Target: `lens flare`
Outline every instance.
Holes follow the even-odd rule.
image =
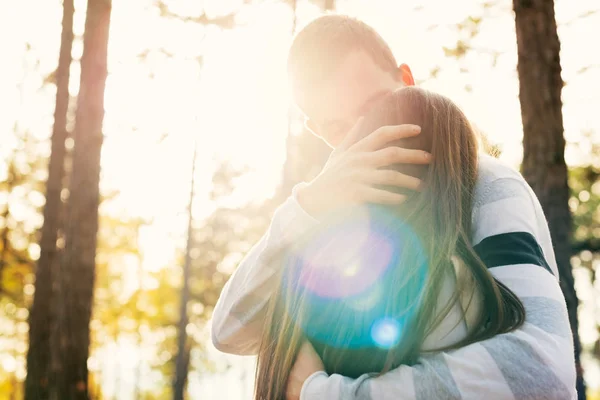
[[[344,269],[342,273],[344,277],[351,277],[356,276],[360,269],[360,264],[355,262],[355,263],[352,264]]]
[[[287,310],[297,321],[307,338],[326,346],[357,349],[374,348],[390,348],[399,345],[419,306],[427,276],[428,262],[419,239],[411,227],[397,215],[382,207],[367,206],[321,224],[319,230],[304,241],[297,242],[286,256],[285,272],[282,281]]]
[[[382,286],[379,282],[378,284],[369,289],[366,293],[356,298],[348,299],[347,303],[349,307],[356,311],[363,312],[368,311],[373,309],[380,303],[382,299],[384,294],[382,288]]]
[[[382,348],[388,349],[399,343],[401,335],[401,328],[400,324],[397,320],[389,318],[383,318],[374,323],[371,330],[371,337],[376,345]]]
[[[317,237],[305,248],[295,267],[298,272],[298,284],[317,296],[324,298],[348,298],[364,292],[379,280],[391,264],[395,245],[389,237],[360,221],[348,220],[341,226],[330,229]]]

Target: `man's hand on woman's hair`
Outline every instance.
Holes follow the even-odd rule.
[[[324,366],[322,361],[310,343],[306,340],[300,349],[295,362],[290,372],[287,384],[286,393],[286,400],[299,400],[302,388],[306,380],[315,373],[320,371],[324,371]]]
[[[404,201],[406,196],[373,187],[373,185],[385,185],[418,190],[422,183],[420,179],[396,171],[380,169],[395,164],[427,164],[431,162],[431,155],[425,151],[395,147],[383,147],[389,143],[400,139],[416,136],[421,130],[419,126],[409,124],[393,126],[384,126],[364,138],[357,140],[362,120],[359,121],[340,145],[332,154],[320,174],[306,186],[298,191],[298,200],[303,209],[314,217],[332,210],[338,207],[365,203],[398,204]]]

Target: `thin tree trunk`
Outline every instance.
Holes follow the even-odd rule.
[[[330,11],[334,10],[335,6],[335,0],[324,0],[324,4],[323,7],[325,11]]]
[[[74,7],[73,0],[63,0],[63,9],[62,30],[60,52],[56,74],[56,98],[53,129],[46,187],[46,201],[43,212],[44,222],[41,230],[40,247],[40,257],[37,264],[34,297],[29,319],[29,347],[27,355],[27,375],[25,383],[25,400],[49,400],[49,384],[51,347],[50,343],[51,327],[53,322],[51,314],[53,283],[56,278],[52,272],[56,265],[58,231],[61,227],[61,192],[63,187],[64,163],[66,151],[65,142],[67,135],[67,115],[70,97],[68,88],[72,58],[71,54],[73,39],[73,23]]]
[[[288,112],[288,133],[286,139],[286,158],[283,168],[282,179],[274,197],[276,203],[280,203],[291,193],[292,189],[298,182],[306,180],[307,172],[305,166],[298,162],[301,158],[303,161],[306,157],[306,153],[302,151],[300,144],[302,140],[301,136],[309,133],[306,129],[302,134],[297,136],[292,134],[292,126],[297,117],[295,107],[290,106]],[[297,15],[297,0],[287,0],[293,13],[291,30],[292,38],[295,34],[298,26]],[[324,12],[333,11],[336,4],[335,0],[324,0],[322,4],[322,9]],[[322,167],[321,158],[317,156],[319,167]],[[318,142],[317,146],[324,146],[324,144]]]
[[[538,196],[548,220],[560,274],[561,287],[566,298],[570,322],[573,333],[578,376],[577,385],[580,399],[585,399],[585,390],[579,358],[581,349],[578,332],[577,308],[578,300],[575,291],[570,261],[571,245],[572,219],[568,204],[569,197],[568,174],[564,156],[565,144],[562,111],[561,91],[563,86],[560,61],[560,44],[557,32],[553,1],[545,0],[513,0],[516,22],[521,111],[524,131],[524,155],[522,167],[523,175]]]
[[[193,218],[192,209],[194,197],[195,168],[197,153],[195,141],[194,144],[194,150],[192,160],[191,183],[190,194],[188,206],[188,216],[187,239],[184,262],[180,303],[180,318],[178,332],[178,352],[176,358],[176,371],[173,386],[173,400],[183,400],[184,396],[189,366],[189,356],[190,352],[186,330],[188,323],[187,306],[190,298],[189,289],[189,283],[191,264],[191,252],[193,233]]]
[[[288,108],[287,126],[288,130],[286,138],[286,158],[283,167],[282,176],[282,180],[277,190],[276,197],[279,200],[283,201],[290,193],[293,187],[296,183],[295,174],[295,166],[296,154],[297,140],[292,133],[292,127],[295,117],[295,111],[294,106],[290,104]],[[292,18],[291,35],[293,39],[296,32],[297,24],[297,0],[289,0],[289,4],[292,12]]]
[[[84,47],[81,63],[81,75],[74,133],[73,166],[69,189],[69,197],[66,215],[66,242],[59,274],[59,292],[56,298],[57,316],[57,323],[60,327],[56,347],[60,359],[54,399],[67,400],[88,400],[88,375],[87,360],[89,355],[90,335],[89,325],[92,309],[98,222],[100,158],[103,139],[102,126],[104,115],[104,95],[107,72],[107,53],[111,8],[111,0],[88,0],[84,37]]]

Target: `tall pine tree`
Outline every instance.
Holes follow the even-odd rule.
[[[40,244],[40,255],[35,274],[35,293],[29,319],[29,347],[27,355],[27,375],[25,383],[25,400],[45,400],[49,398],[50,360],[50,339],[51,327],[54,322],[51,313],[53,283],[56,277],[53,271],[56,267],[58,250],[56,244],[61,223],[61,211],[62,207],[61,192],[63,187],[64,165],[66,151],[65,142],[67,135],[67,116],[69,104],[69,82],[72,57],[74,0],[63,0],[62,32],[58,65],[55,73],[56,95],[53,130],[51,140],[51,151],[48,168],[48,176],[46,186],[46,200],[43,213],[44,221],[41,231]]]
[[[560,49],[554,10],[554,0],[512,0],[515,14],[518,55],[518,70],[520,89],[519,95],[524,133],[523,143],[524,151],[522,170],[524,176],[538,197],[548,220],[558,266],[561,277],[560,283],[567,302],[571,327],[574,337],[578,379],[577,384],[580,399],[585,399],[585,390],[579,358],[581,350],[578,332],[577,310],[578,300],[575,290],[570,260],[572,253],[571,245],[572,219],[568,204],[569,196],[568,171],[564,157],[565,143],[562,110],[561,90],[564,84],[561,76]]]
[[[69,400],[88,400],[88,370],[87,365],[90,341],[90,321],[92,309],[98,224],[100,158],[103,139],[102,127],[104,115],[104,94],[107,75],[107,57],[111,8],[111,0],[88,0],[87,7],[80,83],[74,131],[73,161],[65,223],[66,243],[58,274],[58,289],[55,299],[57,323],[56,341],[52,346],[58,367],[54,398]]]

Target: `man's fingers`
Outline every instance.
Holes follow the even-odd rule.
[[[363,186],[361,193],[361,197],[367,202],[379,204],[394,205],[401,204],[406,200],[406,196],[388,191],[367,186]]]
[[[392,186],[410,189],[413,190],[420,190],[422,186],[422,180],[415,177],[391,170],[374,170],[365,173],[365,183],[372,184]]]
[[[409,149],[393,146],[365,154],[360,157],[365,164],[370,165],[377,168],[381,167],[390,166],[394,164],[418,164],[422,165],[431,163],[432,158],[431,154],[423,150]]]
[[[390,142],[400,139],[416,136],[421,132],[421,128],[419,126],[410,124],[405,124],[401,125],[393,125],[381,127],[374,132],[360,140],[358,142],[351,146],[352,150],[357,151],[374,151],[380,149]]]
[[[360,136],[361,132],[361,128],[365,117],[360,117],[354,125],[347,134],[338,147],[339,150],[345,150],[349,148],[362,138]]]

